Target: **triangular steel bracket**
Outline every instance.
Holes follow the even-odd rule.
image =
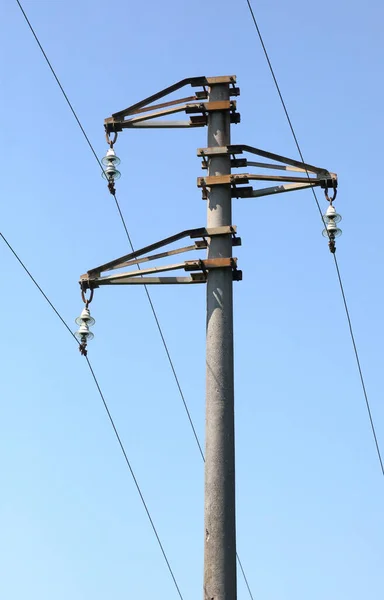
[[[105,129],[108,136],[111,132],[117,133],[127,128],[167,128],[200,127],[207,124],[207,113],[216,110],[231,110],[231,122],[237,123],[241,119],[236,110],[236,102],[232,101],[222,102],[201,102],[208,98],[208,86],[226,83],[230,84],[230,96],[239,96],[239,89],[235,86],[236,76],[208,77],[198,77],[187,78],[162,90],[143,100],[121,111],[115,113],[105,120]],[[175,92],[181,88],[187,86],[203,88],[191,96],[154,105],[156,101]],[[187,121],[168,121],[157,118],[173,114],[178,112],[193,113],[202,113],[192,117]]]
[[[106,272],[131,266],[137,266],[142,263],[164,258],[186,252],[208,248],[208,239],[215,236],[232,236],[232,246],[241,245],[241,239],[236,236],[237,226],[225,226],[215,228],[199,228],[186,230],[116,259],[90,270],[80,277],[80,284],[83,291],[96,288],[102,285],[123,284],[161,284],[184,283],[204,283],[207,279],[207,274],[210,269],[219,268],[232,268],[234,280],[240,280],[242,276],[241,271],[237,270],[237,258],[226,258],[186,261],[174,264],[161,266],[102,276]],[[152,254],[155,250],[174,243],[186,237],[196,240],[192,245]],[[182,270],[193,273],[188,277],[147,277],[151,275],[168,271],[175,271]]]
[[[325,169],[246,145],[230,145],[221,147],[198,149],[198,154],[203,160],[202,168],[207,168],[209,158],[213,156],[227,155],[231,156],[231,167],[240,168],[251,166],[273,170],[280,170],[297,173],[299,175],[275,175],[246,173],[221,176],[198,177],[198,187],[203,188],[203,198],[207,199],[207,188],[216,185],[231,184],[233,197],[257,197],[318,186],[326,190],[337,188],[337,175]],[[237,187],[238,185],[247,184],[251,180],[281,182],[281,185],[260,189],[254,189],[250,187]],[[235,158],[244,152],[252,153],[280,164],[249,161],[247,158]]]

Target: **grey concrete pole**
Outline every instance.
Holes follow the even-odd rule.
[[[237,589],[236,580],[235,478],[234,415],[233,325],[232,270],[223,268],[211,270],[208,275],[207,288],[206,365],[206,411],[205,520],[204,585],[204,600],[236,600]],[[229,185],[212,187],[208,195],[207,227],[232,226],[231,193]],[[208,147],[226,146],[230,143],[230,111],[210,112],[208,119]],[[232,241],[230,235],[212,237],[208,251],[208,258],[232,257]],[[218,156],[209,158],[209,176],[230,174],[230,156]],[[211,87],[208,101],[229,100],[229,84],[218,84]]]

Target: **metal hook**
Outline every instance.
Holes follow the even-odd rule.
[[[83,288],[81,291],[81,296],[84,303],[87,308],[90,302],[91,303],[94,293],[94,291],[91,287],[90,292],[90,296],[88,300],[85,296],[85,291]]]
[[[114,137],[112,141],[109,136],[109,132],[106,132],[106,138],[107,142],[111,149],[116,142],[118,135],[118,133],[116,132],[114,132]]]
[[[336,199],[337,193],[337,188],[335,187],[333,187],[333,195],[331,198],[328,194],[328,189],[327,186],[324,190],[325,196],[328,202],[330,202],[330,205]]]

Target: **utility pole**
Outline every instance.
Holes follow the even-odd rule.
[[[207,281],[206,363],[205,506],[204,596],[204,600],[236,600],[236,539],[235,516],[235,454],[234,431],[234,371],[233,348],[233,272],[227,268],[219,268],[209,271]],[[212,228],[232,225],[232,210],[231,185],[224,184],[209,188],[207,208],[207,228]],[[213,148],[230,146],[230,114],[227,110],[212,112],[208,115],[208,148]],[[207,254],[209,259],[232,257],[232,238],[230,234],[212,237]],[[208,176],[227,175],[231,173],[230,155],[211,155],[208,160]],[[208,102],[229,101],[229,83],[210,86]]]
[[[236,600],[237,593],[236,572],[234,385],[233,329],[233,280],[240,281],[243,275],[237,268],[237,259],[232,257],[232,246],[241,245],[241,239],[236,237],[237,229],[232,223],[232,198],[254,198],[317,186],[324,189],[329,206],[324,217],[325,228],[323,234],[328,237],[331,252],[335,252],[335,239],[341,232],[336,225],[340,218],[332,204],[336,196],[337,175],[326,170],[247,145],[230,145],[230,123],[239,123],[241,117],[236,111],[236,102],[230,98],[239,95],[235,76],[197,77],[185,79],[105,119],[107,141],[110,147],[102,162],[106,168],[104,173],[110,192],[114,194],[114,181],[121,175],[115,168],[120,163],[113,148],[119,132],[131,128],[187,128],[208,126],[208,147],[197,151],[208,174],[197,181],[207,203],[207,226],[183,231],[90,270],[79,279],[85,308],[77,321],[81,328],[75,334],[79,339],[81,352],[86,355],[87,342],[93,337],[88,328],[94,323],[89,311],[94,289],[104,285],[207,284],[206,353],[205,518],[204,571],[204,600]],[[207,249],[207,258],[124,272],[116,270],[183,253]],[[157,101],[187,85],[201,89],[192,96],[153,105]],[[154,251],[187,237],[191,238],[193,245],[156,253]],[[231,174],[231,168],[243,168],[249,166],[267,169],[267,174],[247,173]],[[171,121],[160,118],[184,111],[190,119],[181,121]],[[252,181],[272,181],[274,186],[260,189],[244,185]],[[237,154],[249,153],[274,162],[254,162]],[[186,270],[189,276],[162,277],[161,272]],[[269,170],[290,172],[294,174],[268,175]],[[89,299],[84,298],[87,290],[92,291]],[[334,191],[332,196],[327,195],[330,188]],[[102,275],[110,270],[112,274]]]

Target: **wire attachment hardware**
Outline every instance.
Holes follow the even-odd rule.
[[[86,290],[85,286],[81,282],[81,296],[85,306],[84,307],[79,317],[75,318],[75,322],[80,328],[74,333],[75,337],[79,342],[79,350],[82,356],[87,356],[87,343],[93,339],[94,335],[89,328],[95,324],[95,319],[90,315],[89,305],[93,298],[94,291],[91,287],[90,291],[90,295],[87,299],[85,295]]]
[[[106,154],[101,161],[105,168],[102,173],[102,177],[108,181],[108,188],[111,194],[115,196],[115,181],[121,177],[121,173],[115,168],[120,164],[120,160],[117,156],[113,148],[115,142],[117,137],[117,133],[115,133],[114,140],[110,140],[108,132],[106,135],[108,142],[110,146]]]
[[[91,300],[85,300],[84,297],[84,293],[82,290],[82,297],[85,302],[85,306],[82,311],[79,317],[75,321],[79,328],[74,334],[76,338],[79,342],[79,350],[82,356],[87,356],[87,343],[93,339],[94,335],[89,328],[95,324],[95,319],[91,315],[89,310],[88,305]],[[93,290],[91,290],[91,299],[93,295]]]
[[[86,308],[88,309],[88,306],[92,301],[94,293],[94,289],[92,287],[90,290],[90,297],[87,299],[85,296],[85,292],[87,288],[82,284],[81,285],[81,296]]]
[[[79,346],[79,350],[81,354],[81,355],[86,357],[87,355],[86,343],[80,343]]]
[[[106,135],[106,140],[111,149],[116,142],[117,141],[118,133],[116,132],[114,132],[114,136],[113,141],[110,137],[110,134],[107,130]]]
[[[332,198],[329,197],[328,192],[328,188],[324,188],[325,196],[329,204],[328,208],[323,216],[323,221],[325,225],[325,229],[323,230],[322,235],[329,238],[329,248],[331,253],[335,255],[336,249],[335,238],[340,236],[342,234],[342,230],[337,227],[337,223],[339,223],[342,219],[341,215],[337,213],[332,203],[336,196],[337,191],[334,187],[334,192]]]
[[[327,201],[331,203],[336,199],[337,193],[337,188],[334,184],[333,186],[333,193],[332,197],[329,197],[328,191],[328,187],[325,188],[324,193]]]

